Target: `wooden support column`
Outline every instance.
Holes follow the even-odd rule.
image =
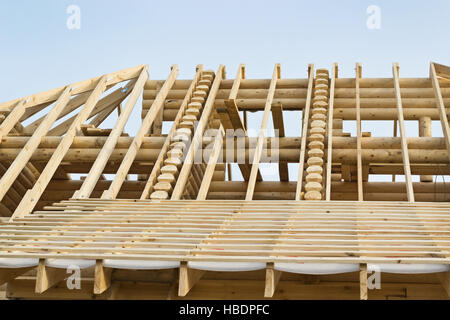
[[[181,106],[179,109],[175,119],[172,126],[162,147],[159,152],[158,157],[148,178],[145,186],[140,198],[142,200],[148,198],[152,190],[164,161],[167,152],[170,145],[173,141],[176,129],[182,118],[198,82],[203,71],[203,65],[198,65],[196,69],[196,74],[187,91]]]
[[[393,125],[393,137],[397,137],[398,126],[397,123],[398,123],[397,120],[394,120]],[[396,176],[394,173],[392,176],[392,182],[395,182],[396,180]]]
[[[47,115],[43,121],[36,130],[23,149],[19,153],[14,161],[0,180],[0,185],[2,186],[0,189],[0,201],[2,200],[6,193],[23,169],[27,164],[34,152],[38,147],[41,141],[42,137],[46,135],[48,131],[51,127],[59,114],[67,104],[70,98],[72,90],[72,86],[67,86],[52,109]]]
[[[312,95],[312,91],[314,84],[314,65],[309,63],[308,68],[308,86],[306,102],[305,107],[303,110],[303,117],[302,130],[300,151],[299,164],[297,185],[296,192],[295,200],[301,200],[301,194],[302,190],[304,169],[306,148],[308,128],[309,122],[311,103]]]
[[[419,137],[432,137],[432,125],[431,118],[429,117],[420,117],[419,120]],[[433,182],[433,176],[431,175],[421,175],[420,177],[420,181],[423,182]]]
[[[188,268],[187,263],[188,262],[181,262],[179,270],[179,285],[178,296],[185,297],[192,288],[202,277],[205,273],[205,271],[201,270],[192,269]]]
[[[360,299],[363,300],[368,300],[368,291],[367,282],[368,278],[367,269],[367,264],[363,263],[365,264],[360,264]]]
[[[326,201],[331,201],[331,186],[332,164],[333,127],[334,119],[333,120],[334,102],[335,88],[336,78],[338,78],[338,64],[334,63],[332,68],[332,72],[330,84],[330,88],[329,93],[330,93],[328,109],[328,127],[327,140],[327,154],[326,177],[326,191],[325,197]]]
[[[45,265],[45,259],[41,259],[37,269],[36,282],[35,293],[42,293],[65,279],[67,275],[66,269],[55,268],[49,267]]]
[[[269,298],[273,297],[274,293],[275,293],[276,287],[280,279],[282,272],[274,269],[274,263],[267,263],[266,269],[265,288],[264,296],[265,298]]]
[[[362,68],[360,63],[356,63],[356,75],[355,79],[356,93],[356,127],[357,149],[357,175],[358,197],[358,201],[363,201],[363,181],[362,162],[362,158],[361,141],[362,137],[361,126],[361,122],[360,99],[360,80],[362,76]]]
[[[96,88],[92,92],[85,105],[75,119],[56,149],[51,158],[47,163],[45,167],[32,189],[28,190],[11,218],[11,221],[16,218],[25,216],[33,210],[47,186],[73,142],[76,135],[81,126],[87,119],[106,88],[107,74],[98,81]]]
[[[245,200],[248,201],[253,199],[253,197],[256,181],[259,168],[260,159],[262,154],[263,144],[265,137],[270,114],[277,82],[281,77],[281,68],[280,64],[276,64],[275,66],[270,84],[265,106],[260,130],[254,155],[253,160],[251,164],[252,166],[247,188]]]
[[[94,294],[101,294],[107,290],[111,285],[111,278],[113,269],[111,268],[104,267],[103,262],[103,260],[97,260],[96,262],[94,280]]]
[[[175,82],[178,72],[178,66],[174,65],[171,69],[171,72],[157,96],[152,106],[149,110],[133,140],[125,156],[122,161],[113,181],[108,189],[104,191],[101,198],[104,199],[114,199],[116,198],[134,160],[138,151],[142,144],[144,137],[149,131],[155,119],[161,110],[168,93]]]
[[[448,157],[450,162],[450,128],[442,95],[438,79],[437,80],[436,68],[435,63],[431,62],[430,65],[430,74],[429,76],[431,80],[434,92],[436,103],[438,110],[442,128],[448,153]]]
[[[278,130],[278,135],[275,136],[279,138],[283,138],[285,137],[285,133],[283,117],[283,110],[282,105],[278,103],[272,106],[272,117],[274,130]],[[285,161],[279,160],[279,173],[280,181],[289,181],[288,163]]]
[[[201,145],[204,131],[210,119],[210,116],[214,107],[214,102],[222,80],[225,75],[225,66],[220,65],[215,77],[210,91],[195,132],[184,162],[171,197],[172,200],[179,200],[182,195],[193,165],[195,153]]]
[[[126,103],[121,115],[118,119],[114,127],[108,137],[100,152],[91,168],[91,169],[82,186],[73,196],[73,198],[83,199],[85,198],[89,198],[93,190],[107,163],[109,158],[113,151],[118,139],[122,133],[126,123],[133,109],[146,81],[148,78],[148,67],[144,66],[141,71],[139,78],[134,87]]]
[[[409,202],[415,202],[414,193],[412,183],[410,163],[407,143],[406,138],[406,133],[404,125],[404,120],[402,103],[400,91],[399,80],[399,67],[398,63],[393,63],[393,73],[394,87],[397,103],[397,109],[400,134],[402,150],[402,155],[404,170],[406,185],[407,197]]]

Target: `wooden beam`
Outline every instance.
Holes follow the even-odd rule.
[[[267,263],[266,269],[265,288],[264,297],[267,298],[272,298],[275,292],[276,288],[281,276],[282,272],[274,269],[274,263]]]
[[[192,269],[188,268],[187,263],[188,262],[181,262],[179,270],[179,285],[178,296],[185,297],[192,288],[202,277],[205,273],[205,271],[201,270]]]
[[[282,138],[285,137],[285,133],[283,117],[283,109],[281,104],[277,103],[272,106],[272,117],[274,130],[278,130],[278,138]],[[288,166],[287,162],[279,160],[279,173],[280,181],[289,181],[289,177]]]
[[[447,295],[450,299],[450,272],[446,272],[438,274],[440,280],[444,289],[447,294]]]
[[[113,151],[118,139],[122,133],[126,123],[133,109],[146,81],[148,78],[148,67],[146,66],[142,68],[142,69],[138,79],[126,103],[121,115],[118,119],[115,125],[96,160],[93,165],[81,188],[73,195],[73,198],[77,198],[81,199],[89,197],[104,169],[107,163],[109,158]]]
[[[265,137],[270,114],[277,82],[281,77],[281,67],[279,63],[275,64],[275,65],[272,77],[270,84],[265,106],[259,134],[253,160],[251,164],[252,166],[247,188],[245,200],[252,200],[254,192],[259,165],[263,149],[263,144]]]
[[[104,267],[103,262],[103,260],[97,260],[96,263],[94,274],[94,294],[101,294],[107,290],[111,285],[111,278],[113,269],[111,268]]]
[[[222,126],[218,130],[216,138],[215,138],[212,151],[209,157],[208,164],[203,176],[202,182],[197,195],[197,200],[205,200],[207,196],[212,179],[221,151],[222,153],[223,138],[224,134]]]
[[[303,116],[302,130],[300,152],[297,185],[295,199],[297,201],[301,200],[303,180],[304,169],[306,148],[308,128],[310,115],[311,103],[312,95],[312,91],[314,84],[314,65],[309,63],[308,68],[308,85],[306,102],[305,107],[302,112]]]
[[[36,267],[26,267],[24,268],[0,268],[0,286],[15,279],[15,278],[20,276],[29,271],[35,268]]]
[[[25,112],[25,106],[24,108],[25,100],[20,100],[16,105],[13,110],[9,113],[5,120],[1,123],[0,128],[0,144],[3,137],[8,135],[9,133],[14,127],[18,122],[22,116]]]
[[[330,94],[328,106],[328,118],[327,149],[327,154],[326,177],[326,186],[325,197],[326,201],[331,201],[331,186],[332,164],[332,155],[333,139],[334,105],[335,86],[336,82],[336,78],[338,78],[338,63],[333,63],[331,79],[330,88]]]
[[[360,264],[360,299],[362,300],[366,300],[368,299],[368,295],[367,278],[368,278],[367,271],[367,264]]]
[[[406,131],[404,125],[404,120],[402,103],[400,91],[399,80],[399,67],[398,63],[393,63],[393,72],[394,88],[397,101],[397,109],[400,134],[402,150],[402,155],[404,170],[406,185],[407,197],[409,202],[415,202],[414,193],[412,183],[410,163],[407,143],[406,138]]]
[[[357,174],[358,196],[358,201],[363,201],[363,182],[362,161],[362,152],[361,141],[362,137],[361,126],[361,122],[360,99],[360,80],[362,76],[362,68],[360,63],[356,63],[356,75],[355,79],[356,93],[356,126],[357,148]]]
[[[18,217],[22,217],[28,214],[33,210],[61,162],[72,144],[77,133],[80,127],[87,119],[106,88],[107,74],[98,81],[96,88],[92,92],[86,103],[75,119],[56,149],[51,158],[46,165],[32,189],[28,190],[17,208],[11,218],[11,221]]]
[[[144,137],[149,131],[154,121],[162,108],[167,95],[174,83],[178,74],[178,66],[174,65],[171,69],[171,72],[157,96],[152,106],[143,120],[141,126],[135,136],[131,145],[123,159],[111,185],[102,195],[101,199],[112,199],[116,198],[136,156],[136,155],[142,144]]]
[[[198,65],[196,69],[196,74],[194,78],[191,82],[181,106],[177,113],[176,117],[164,143],[160,150],[150,175],[149,176],[140,198],[142,200],[148,198],[152,190],[164,161],[166,154],[175,134],[176,129],[182,118],[198,82],[203,71],[203,65]]]
[[[450,67],[448,66],[447,66],[433,62],[430,63],[433,64],[436,76],[438,76],[444,78],[450,79]]]
[[[449,161],[450,159],[450,128],[447,115],[445,109],[445,107],[438,79],[437,80],[436,64],[432,62],[430,64],[430,76],[434,92],[436,103],[438,110],[441,123],[442,130],[444,135],[448,153]]]
[[[216,74],[207,99],[204,106],[203,110],[188,151],[183,164],[171,197],[172,200],[179,200],[184,192],[185,186],[193,165],[195,153],[201,145],[204,131],[210,119],[210,116],[214,107],[214,102],[222,80],[225,75],[225,67],[221,64]]]
[[[67,277],[67,273],[65,269],[55,268],[49,267],[45,265],[45,259],[41,259],[37,269],[35,293],[42,293],[62,281]]]
[[[66,87],[61,95],[58,99],[57,103],[47,115],[45,119],[36,130],[23,149],[19,153],[14,161],[0,180],[0,184],[3,188],[0,188],[0,202],[6,193],[20,173],[27,164],[36,149],[37,149],[42,138],[48,131],[53,124],[58,115],[62,110],[70,99],[72,88],[69,86]]]

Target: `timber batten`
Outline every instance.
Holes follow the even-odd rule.
[[[226,79],[225,66],[221,65],[216,71],[197,66],[192,80],[178,80],[178,66],[172,66],[166,80],[149,79],[149,66],[143,65],[104,75],[0,104],[0,286],[7,284],[6,295],[11,298],[154,299],[260,299],[264,297],[278,299],[384,299],[392,297],[408,299],[445,299],[449,297],[450,251],[450,187],[437,179],[450,174],[449,149],[450,80],[447,66],[431,63],[429,78],[401,78],[397,63],[392,66],[392,78],[363,78],[361,64],[356,64],[355,78],[339,78],[337,62],[329,70],[309,65],[304,79],[282,79],[280,64],[275,64],[271,79],[250,79],[244,64],[239,65],[235,79]],[[83,289],[72,291],[66,287],[67,269],[75,265],[81,269]],[[395,122],[393,135],[366,130],[366,120]],[[136,135],[124,132],[142,94],[142,122],[136,125]],[[368,278],[374,269],[382,272],[382,290],[372,290]],[[249,128],[248,112],[261,112],[262,124]],[[261,166],[266,163],[276,163],[275,178],[268,178]],[[443,136],[433,136],[432,122],[439,122]],[[418,132],[412,136],[407,124],[413,120],[418,124]],[[286,129],[293,125],[301,136],[287,137]],[[352,122],[357,130],[353,134],[344,131],[346,121]],[[302,111],[302,118],[293,120],[290,111]],[[249,129],[259,129],[257,136],[249,137]],[[275,135],[268,133],[271,115]],[[223,289],[221,295],[211,294],[219,287]],[[166,123],[171,126],[167,134],[163,133]],[[289,164],[298,165],[298,172],[292,169]],[[389,180],[376,180],[386,174]]]

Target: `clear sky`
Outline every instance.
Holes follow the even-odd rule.
[[[294,78],[306,77],[307,63],[313,63],[318,67],[330,67],[333,62],[339,62],[341,77],[354,77],[354,62],[362,62],[364,77],[391,77],[392,62],[400,62],[400,76],[427,77],[430,60],[450,65],[450,44],[448,36],[450,29],[450,0],[409,1],[379,0],[303,1],[227,0],[155,1],[133,0],[124,1],[104,0],[1,0],[0,5],[0,102],[144,63],[149,65],[151,79],[166,78],[171,64],[179,64],[181,78],[192,78],[196,64],[202,63],[207,68],[217,69],[219,63],[227,65],[228,77],[234,77],[239,63],[246,63],[248,77],[271,78],[274,62],[282,63],[282,76]],[[71,5],[77,5],[81,11],[80,29],[68,29],[67,20],[71,16],[66,9]],[[369,29],[366,24],[371,15],[366,12],[371,4],[380,8],[380,29]],[[139,113],[135,112],[132,119],[139,121]]]

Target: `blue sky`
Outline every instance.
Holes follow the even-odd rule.
[[[340,64],[340,77],[353,77],[355,61],[363,63],[363,77],[391,77],[392,62],[399,62],[401,77],[424,77],[428,75],[429,61],[450,65],[450,43],[447,38],[450,28],[450,1],[440,0],[418,1],[350,1],[299,1],[231,0],[223,1],[201,0],[182,1],[106,0],[1,0],[0,5],[0,102],[144,63],[149,64],[151,79],[161,79],[168,75],[170,65],[176,63],[180,68],[180,79],[193,77],[195,65],[202,63],[208,68],[217,69],[219,63],[227,65],[228,77],[234,77],[239,63],[247,63],[247,77],[271,78],[274,62],[282,63],[282,76],[294,78],[306,77],[307,63],[313,63],[318,67],[330,67],[334,61]],[[68,5],[78,5],[81,10],[81,30],[70,30],[65,26],[69,16],[66,12]],[[372,30],[365,25],[369,15],[365,11],[372,4],[381,8],[381,28]],[[139,121],[139,112],[134,112],[131,121]]]

